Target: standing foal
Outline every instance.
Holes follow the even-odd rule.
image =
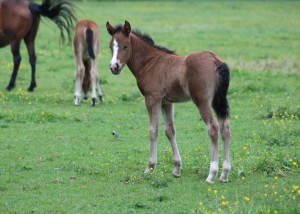
[[[100,88],[99,79],[99,75],[97,71],[97,57],[99,50],[99,32],[97,24],[93,21],[89,20],[81,20],[76,24],[73,41],[73,45],[75,64],[76,69],[75,74],[75,86],[74,101],[75,105],[80,105],[81,88],[83,92],[83,98],[87,99],[89,95],[90,84],[92,80],[92,106],[95,106],[96,98],[96,83],[98,90],[98,95],[100,100],[103,101],[103,96]]]
[[[229,149],[230,127],[228,119],[229,113],[229,107],[227,98],[230,76],[230,72],[228,66],[214,53],[207,51],[200,51],[192,53],[186,56],[177,56],[174,52],[162,47],[155,45],[153,40],[146,34],[142,34],[138,31],[131,31],[131,26],[126,20],[124,26],[119,25],[114,28],[107,22],[106,26],[108,32],[112,37],[110,44],[111,51],[113,56],[110,65],[111,72],[114,74],[120,74],[121,70],[126,64],[136,78],[137,84],[141,92],[145,98],[145,102],[149,117],[150,156],[147,169],[145,170],[145,174],[150,173],[155,167],[157,163],[157,140],[160,111],[162,111],[165,127],[165,133],[170,141],[173,152],[173,161],[174,165],[173,176],[180,177],[181,158],[176,143],[173,115],[173,103],[192,100],[197,107],[200,114],[207,127],[208,134],[211,141],[211,155],[210,172],[206,180],[209,183],[213,183],[219,169],[218,164],[218,132],[220,131],[224,147],[222,173],[220,177],[220,182],[228,182],[228,176],[231,169],[229,158]],[[212,106],[216,113],[219,123],[216,120],[212,111]]]

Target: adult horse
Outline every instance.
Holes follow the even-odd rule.
[[[11,50],[13,56],[14,66],[12,75],[9,84],[6,89],[10,91],[15,85],[18,69],[21,61],[20,48],[20,43],[22,39],[24,39],[29,55],[29,60],[31,67],[31,83],[27,91],[33,91],[34,87],[36,87],[35,75],[36,57],[34,46],[34,42],[38,29],[40,20],[40,16],[45,16],[49,18],[57,25],[60,30],[62,41],[64,41],[64,35],[63,30],[66,30],[69,40],[71,40],[71,32],[74,27],[73,23],[76,19],[74,13],[74,5],[70,2],[62,0],[43,0],[41,5],[25,0],[0,0],[0,48],[4,47],[10,44]]]
[[[155,167],[157,163],[157,140],[160,111],[162,111],[165,127],[165,133],[171,143],[173,154],[174,169],[172,174],[176,177],[180,177],[181,158],[176,143],[173,113],[173,103],[192,100],[197,107],[202,119],[205,122],[211,142],[211,155],[210,172],[205,182],[213,183],[218,171],[218,132],[220,131],[223,142],[223,159],[222,173],[220,177],[220,182],[228,182],[228,176],[231,169],[229,158],[229,150],[230,128],[228,119],[229,115],[229,107],[227,98],[230,76],[230,72],[228,66],[214,53],[207,51],[200,51],[192,53],[186,56],[178,56],[172,51],[154,44],[153,40],[146,34],[142,34],[138,31],[131,31],[131,26],[126,20],[124,26],[120,25],[113,27],[107,22],[106,27],[108,32],[112,37],[110,42],[110,46],[112,53],[112,59],[110,65],[111,72],[116,75],[120,73],[126,63],[136,79],[139,89],[145,98],[145,102],[149,117],[150,156],[147,168],[145,174],[150,173]],[[211,109],[213,108],[217,116],[219,123],[216,120]]]

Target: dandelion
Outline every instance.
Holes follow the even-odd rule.
[[[266,184],[265,187],[268,187],[268,184]]]
[[[201,202],[198,204],[201,206],[204,204]]]
[[[211,191],[210,187],[208,190],[209,191]]]
[[[238,205],[238,201],[237,202],[236,200],[235,205]]]
[[[249,201],[251,199],[248,197],[244,197],[245,200]]]
[[[225,199],[225,196],[222,195],[222,197],[221,195],[222,199]]]
[[[297,163],[295,162],[293,162],[293,165],[297,165]]]
[[[267,194],[264,194],[265,197],[267,197]]]
[[[93,155],[93,152],[91,152],[91,155]]]
[[[223,200],[222,205],[226,205],[226,201],[225,203]]]
[[[217,190],[214,190],[214,193],[217,194]]]

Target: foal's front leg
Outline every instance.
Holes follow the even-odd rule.
[[[145,174],[149,174],[155,167],[157,163],[157,143],[158,131],[159,121],[161,106],[161,100],[151,96],[147,96],[149,97],[145,97],[145,101],[149,117],[149,128],[150,148],[150,154],[147,168],[144,173]]]

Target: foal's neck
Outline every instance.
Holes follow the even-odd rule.
[[[130,58],[127,63],[128,67],[136,78],[148,68],[156,58],[166,54],[166,53],[160,51],[149,45],[141,39],[131,33],[130,35],[131,45],[131,49]]]

